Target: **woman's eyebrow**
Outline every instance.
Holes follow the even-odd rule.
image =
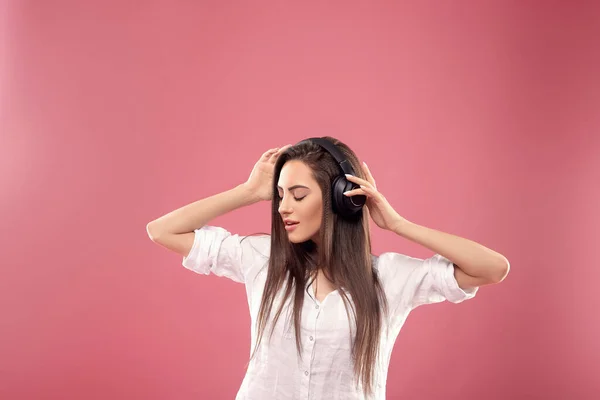
[[[295,185],[290,187],[289,186],[288,191],[290,191],[298,188],[302,188],[309,189],[308,187],[301,185]],[[282,187],[278,185],[277,187],[280,189],[284,189]]]

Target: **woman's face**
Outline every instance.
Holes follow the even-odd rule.
[[[290,241],[294,243],[300,243],[311,239],[316,243],[318,243],[319,232],[321,224],[323,209],[322,192],[317,182],[312,176],[312,171],[304,162],[297,160],[290,160],[283,165],[279,178],[278,185],[278,193],[280,200],[279,208],[278,210],[282,220],[288,219],[296,223],[290,227],[284,223]]]

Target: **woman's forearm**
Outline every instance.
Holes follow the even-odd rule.
[[[478,243],[468,239],[415,224],[408,221],[403,221],[394,228],[394,232],[407,239],[420,244],[448,259],[465,273],[473,277],[485,278],[491,282],[500,282],[507,274],[509,270],[509,262],[503,255]]]
[[[259,202],[260,200],[254,196],[245,184],[241,184],[231,189],[191,203],[168,213],[148,223],[146,228],[149,236],[154,239],[159,237],[164,234],[178,234],[192,232],[196,229],[200,228],[208,223],[213,219],[219,216],[239,208]]]

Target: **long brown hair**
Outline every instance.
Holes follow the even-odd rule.
[[[331,201],[331,185],[334,178],[342,173],[334,158],[316,143],[304,142],[291,147],[280,155],[274,167],[270,258],[268,264],[267,277],[257,320],[258,338],[251,359],[255,356],[273,307],[274,300],[283,289],[283,298],[271,327],[271,333],[288,300],[293,301],[293,319],[298,354],[301,358],[301,347],[300,322],[306,284],[320,266],[324,275],[341,294],[349,321],[355,321],[355,336],[351,347],[355,377],[362,379],[364,392],[368,396],[373,390],[375,365],[378,355],[380,333],[388,306],[384,292],[372,263],[368,216],[366,206],[355,217],[344,218],[333,212]],[[323,196],[323,215],[321,224],[319,249],[311,239],[303,243],[293,243],[289,241],[279,210],[280,198],[276,196],[278,180],[283,166],[289,160],[300,160],[312,169],[312,175],[319,185]],[[326,136],[350,161],[356,176],[365,178],[357,156],[347,145],[332,137]],[[357,386],[360,379],[355,379]]]

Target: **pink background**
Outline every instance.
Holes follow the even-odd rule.
[[[250,350],[249,315],[243,286],[222,278],[197,275],[181,266],[181,258],[151,242],[145,232],[146,223],[177,207],[230,188],[246,180],[256,159],[268,148],[296,142],[307,136],[330,134],[346,142],[369,164],[381,191],[401,215],[417,223],[477,241],[507,256],[512,272],[502,284],[481,289],[476,299],[459,305],[444,303],[416,309],[400,334],[391,361],[387,387],[388,399],[600,399],[600,313],[598,309],[600,197],[600,115],[599,8],[593,1],[548,1],[306,2],[160,2],[3,1],[0,7],[0,230],[0,399],[233,399],[239,387]],[[271,227],[268,202],[232,212],[211,222],[240,234],[264,231]],[[433,254],[428,250],[373,226],[374,252],[395,251],[422,258]]]

